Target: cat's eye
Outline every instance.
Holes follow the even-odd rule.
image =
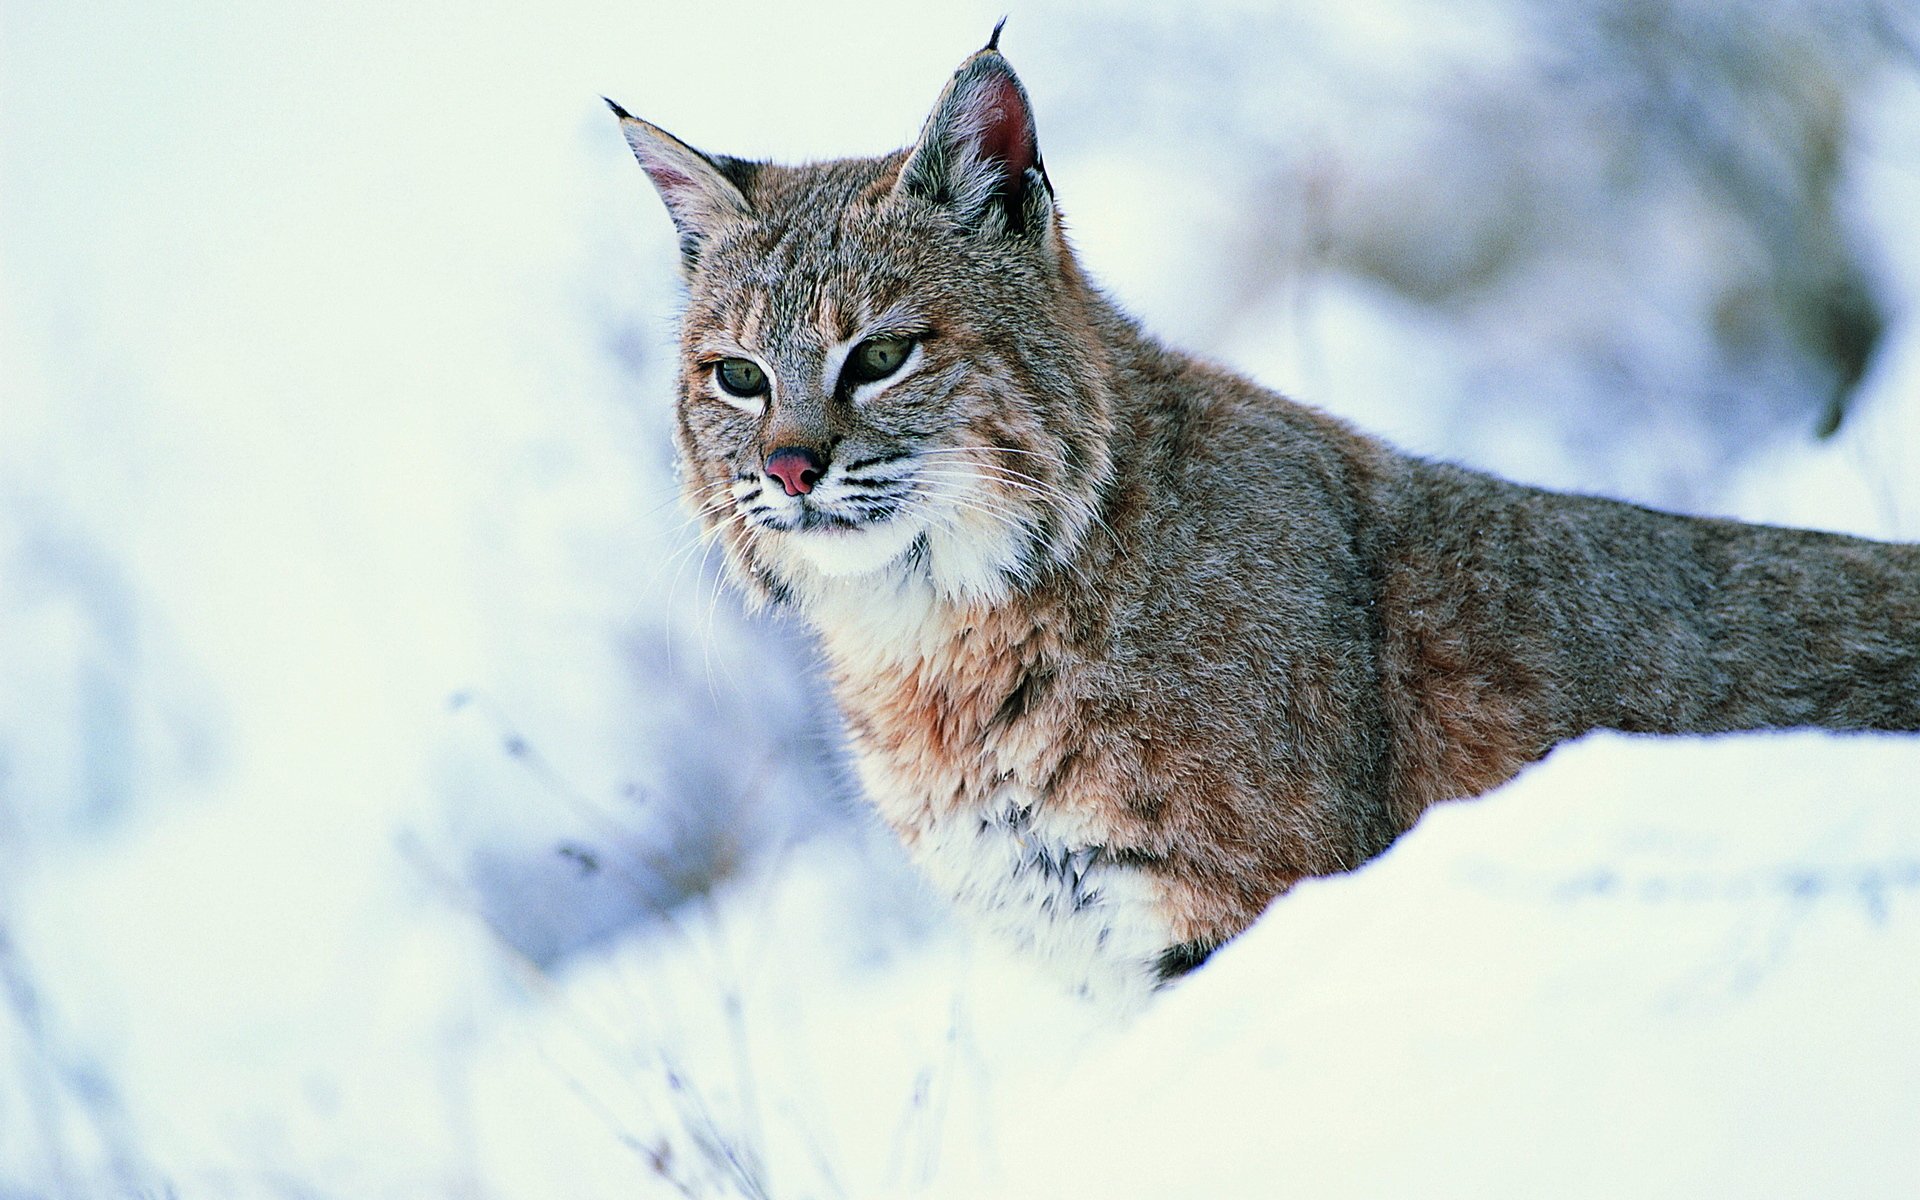
[[[761,367],[749,360],[738,358],[725,358],[714,364],[714,373],[722,389],[732,395],[745,398],[762,395],[768,391],[768,381]]]
[[[880,380],[892,375],[905,363],[914,346],[913,338],[886,336],[867,339],[855,346],[849,355],[843,373],[843,380],[856,385]]]

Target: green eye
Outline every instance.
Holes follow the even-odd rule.
[[[843,374],[844,379],[854,384],[873,382],[887,377],[899,370],[910,354],[915,343],[911,338],[890,336],[872,338],[858,344],[849,355]]]
[[[769,389],[764,371],[756,364],[748,360],[739,358],[725,358],[714,365],[715,375],[723,390],[737,397],[751,397],[763,394]]]

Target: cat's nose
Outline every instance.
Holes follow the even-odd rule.
[[[779,480],[788,496],[795,496],[809,492],[825,472],[827,464],[821,456],[810,448],[799,446],[786,446],[774,450],[766,461],[765,470],[767,474]]]

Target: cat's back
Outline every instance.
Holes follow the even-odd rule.
[[[1110,490],[1109,519],[1122,541],[1140,553],[1135,569],[1171,609],[1185,603],[1220,607],[1237,599],[1250,610],[1242,619],[1297,619],[1330,602],[1354,602],[1366,580],[1379,489],[1402,457],[1333,418],[1201,360],[1147,343],[1126,357],[1115,444],[1115,480]]]

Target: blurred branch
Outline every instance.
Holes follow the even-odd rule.
[[[27,963],[5,925],[0,923],[0,990],[5,993],[8,1011],[22,1039],[21,1052],[13,1065],[42,1150],[45,1174],[56,1195],[84,1200],[98,1194],[95,1185],[82,1183],[96,1175],[89,1155],[69,1142],[68,1105],[91,1126],[92,1140],[105,1159],[103,1166],[122,1194],[148,1196],[168,1191],[138,1147],[123,1106],[106,1075],[88,1064],[72,1062],[60,1052],[50,1030],[45,1002]]]
[[[20,1093],[33,1124],[44,1162],[44,1176],[59,1197],[79,1197],[69,1167],[63,1127],[49,1055],[39,995],[4,925],[0,925],[0,989],[4,989],[9,1012],[24,1044],[14,1068],[19,1080]]]

